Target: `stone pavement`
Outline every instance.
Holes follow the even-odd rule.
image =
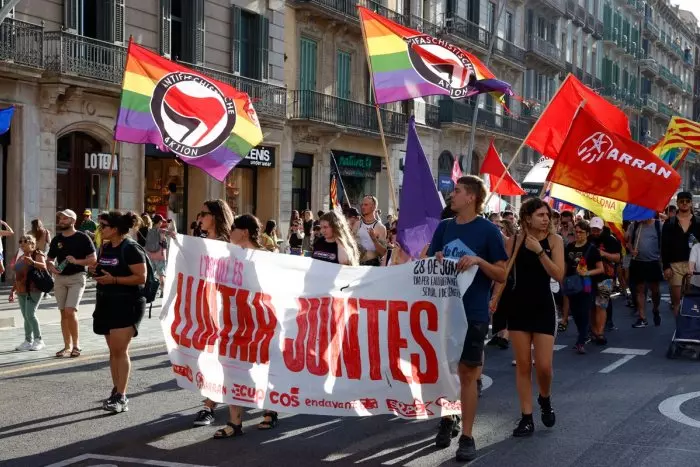
[[[41,351],[34,351],[18,352],[13,349],[24,340],[23,320],[17,302],[12,303],[8,302],[10,287],[3,284],[0,288],[0,368],[56,360],[55,353],[62,348],[63,342],[60,325],[60,315],[58,311],[55,298],[51,296],[45,296],[40,305],[37,314],[41,327],[43,339],[47,347]],[[81,356],[78,360],[92,354],[103,354],[107,352],[107,347],[103,336],[94,334],[92,330],[92,316],[95,300],[95,282],[89,282],[78,311],[80,338],[80,344],[83,351]],[[153,304],[152,318],[148,320],[148,309],[139,329],[139,334],[132,344],[132,348],[158,345],[164,343],[159,318],[161,310],[161,300],[157,299]]]

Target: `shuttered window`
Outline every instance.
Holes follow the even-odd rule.
[[[116,43],[123,45],[126,41],[125,30],[125,0],[114,0],[114,32],[112,40]]]
[[[160,0],[160,21],[161,25],[160,42],[160,53],[169,59],[171,55],[171,0]]]
[[[64,28],[69,31],[76,33],[78,32],[79,21],[80,17],[80,4],[79,0],[64,0]]]
[[[350,74],[351,56],[349,53],[340,50],[337,52],[336,65],[336,96],[345,99],[349,99],[351,90],[350,83],[351,72]]]
[[[232,52],[231,63],[232,71],[246,77],[261,80],[269,79],[269,20],[264,16],[243,10],[239,7],[231,6],[231,48]]]

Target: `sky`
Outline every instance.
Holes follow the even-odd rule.
[[[700,20],[700,0],[671,0],[671,4],[674,5],[678,4],[682,9],[690,11]]]

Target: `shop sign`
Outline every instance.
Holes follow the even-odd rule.
[[[543,184],[531,183],[524,183],[521,185],[526,194],[522,196],[522,199],[526,199],[532,197],[539,197],[540,192],[542,188]]]
[[[454,185],[452,179],[450,175],[439,175],[438,178],[438,187],[439,191],[445,192],[447,191],[451,191],[454,189]]]
[[[341,176],[349,176],[358,177],[375,178],[375,173],[381,172],[382,168],[382,159],[376,156],[339,151],[334,150],[332,154],[335,158]]]
[[[275,147],[269,146],[258,146],[250,150],[249,154],[238,164],[242,166],[262,167],[271,168],[275,167]]]
[[[84,168],[88,170],[103,170],[107,171],[110,170],[110,162],[112,158],[112,154],[108,153],[85,153],[84,158]],[[118,171],[118,154],[115,154],[113,164],[112,171]]]

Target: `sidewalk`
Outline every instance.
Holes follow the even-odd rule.
[[[46,296],[40,304],[37,316],[41,326],[43,340],[47,347],[41,351],[18,352],[13,349],[24,340],[23,320],[17,302],[9,303],[8,299],[10,287],[3,284],[0,288],[0,368],[34,362],[42,362],[48,360],[56,360],[54,354],[63,347],[63,340],[60,325],[60,314],[57,308],[56,299],[52,296]],[[93,333],[92,328],[92,314],[94,310],[95,296],[95,282],[89,282],[83,297],[78,312],[80,339],[83,356],[107,352],[107,348],[104,337]],[[148,319],[148,306],[144,318],[139,328],[139,334],[132,343],[132,348],[157,345],[164,343],[159,317],[161,310],[161,299],[157,299],[153,304],[152,319]]]

